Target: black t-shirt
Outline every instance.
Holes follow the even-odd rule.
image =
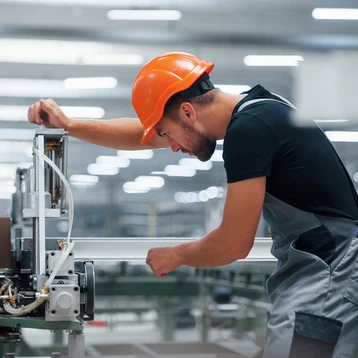
[[[329,140],[321,129],[312,121],[303,121],[295,119],[295,110],[285,104],[274,101],[263,101],[251,104],[236,113],[239,107],[249,100],[261,98],[270,98],[282,101],[279,97],[271,93],[261,86],[257,85],[249,91],[244,99],[239,102],[235,108],[224,139],[223,153],[224,163],[227,174],[227,182],[231,183],[257,177],[267,176],[266,192],[293,206],[305,211],[328,216],[335,216],[358,219],[357,197],[351,180],[338,156]]]

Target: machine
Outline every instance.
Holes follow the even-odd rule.
[[[74,205],[71,190],[66,178],[67,174],[67,160],[68,138],[67,133],[61,129],[51,129],[39,128],[35,130],[33,142],[33,165],[28,169],[18,168],[16,176],[16,191],[11,200],[0,199],[0,356],[5,354],[5,358],[15,357],[1,350],[4,343],[15,343],[21,341],[21,328],[33,328],[58,331],[69,331],[68,348],[68,358],[85,358],[85,346],[83,330],[84,321],[94,319],[95,286],[94,261],[144,261],[148,250],[153,247],[172,246],[195,240],[196,238],[75,238],[71,237],[74,212]],[[102,279],[97,286],[99,295],[108,294],[107,288],[111,287],[112,294],[123,295],[140,294],[183,295],[198,295],[202,285],[228,285],[241,291],[249,290],[250,296],[257,288],[249,277],[243,283],[234,272],[229,279],[206,277],[204,270],[198,276],[185,278],[172,277],[162,281],[139,277],[118,280]],[[257,238],[247,261],[275,261],[269,252],[270,242],[267,238]],[[59,219],[68,221],[68,237],[50,237],[46,229]],[[61,358],[60,353],[52,352],[52,358]],[[262,295],[263,287],[260,282],[258,295]],[[252,266],[247,274],[251,276]]]
[[[35,131],[33,142],[33,165],[28,169],[18,169],[16,179],[17,190],[13,198],[13,203],[9,200],[0,199],[0,343],[18,342],[21,338],[21,328],[34,328],[69,331],[68,358],[84,358],[83,321],[93,319],[94,311],[94,266],[92,261],[75,261],[75,250],[71,237],[74,209],[72,194],[66,179],[68,134],[62,129],[39,129]],[[46,221],[50,219],[67,219],[69,229],[67,238],[51,238],[46,236]],[[24,236],[29,230],[33,230],[31,238]]]

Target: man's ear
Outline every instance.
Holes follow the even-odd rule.
[[[185,118],[185,120],[188,120],[193,123],[191,124],[195,123],[196,119],[197,119],[195,110],[191,103],[187,102],[183,102],[181,105],[181,111]]]

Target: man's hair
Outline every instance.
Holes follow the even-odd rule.
[[[214,100],[215,94],[215,90],[212,90],[200,95],[191,98],[187,98],[183,96],[179,93],[174,94],[167,102],[164,109],[164,115],[175,120],[177,119],[177,110],[183,102],[188,102],[192,104],[196,104],[202,106],[210,105]]]

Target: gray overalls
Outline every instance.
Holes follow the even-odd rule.
[[[267,282],[267,289],[272,305],[268,313],[268,324],[263,358],[306,358],[311,357],[324,358],[328,357],[341,358],[355,358],[354,350],[358,342],[358,263],[357,259],[358,247],[358,221],[337,217],[322,216],[300,210],[266,193],[263,209],[263,214],[273,240],[271,252],[278,260],[276,269]],[[302,346],[308,342],[322,344],[323,348],[316,355],[309,346],[306,353]],[[262,101],[277,101],[273,99],[258,99],[246,102],[239,108],[238,112],[247,106]],[[303,337],[305,343],[297,345],[301,352],[297,354],[293,346],[299,337]],[[325,250],[332,252],[332,247],[334,253],[330,260],[322,260]],[[293,107],[288,101],[282,98],[283,104]],[[309,247],[310,243],[317,247],[313,250]]]

